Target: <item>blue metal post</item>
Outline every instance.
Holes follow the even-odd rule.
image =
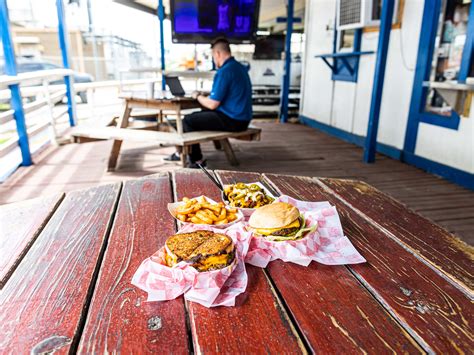
[[[56,0],[57,13],[58,17],[58,29],[59,41],[62,57],[63,67],[67,69],[71,69],[71,65],[69,55],[69,48],[68,33],[66,24],[65,11],[64,7],[63,0]],[[75,126],[76,119],[75,118],[76,114],[75,109],[75,95],[72,81],[71,76],[67,75],[64,79],[66,87],[66,93],[68,104],[68,110],[69,120],[70,126]]]
[[[423,81],[429,80],[432,60],[437,32],[441,8],[442,0],[425,0],[422,23],[420,31],[420,35],[414,80],[412,90],[410,107],[405,135],[404,152],[411,153],[415,152],[418,131],[420,120],[420,116],[424,109],[424,105],[428,91],[423,85]]]
[[[158,7],[158,12],[160,31],[160,52],[161,58],[162,80],[162,90],[166,90],[165,75],[165,56],[164,35],[164,25],[165,13],[163,4],[163,0],[159,0]]]
[[[284,123],[288,121],[288,111],[289,97],[290,81],[291,59],[291,40],[293,28],[294,12],[294,0],[287,0],[287,23],[285,45],[285,64],[282,87],[281,93],[280,112],[280,122]]]
[[[13,84],[9,86],[11,94],[11,106],[14,111],[14,119],[15,119],[18,136],[18,140],[22,157],[22,165],[29,166],[32,164],[32,160],[30,151],[24,112],[23,110],[22,99],[20,89],[18,84]],[[5,74],[12,76],[17,76],[17,71],[16,62],[9,21],[8,9],[6,0],[0,0],[0,29],[3,46],[4,57],[5,61]]]
[[[382,11],[376,61],[370,111],[369,116],[368,129],[365,144],[363,161],[367,163],[373,163],[375,159],[376,148],[378,128],[384,80],[388,49],[393,16],[394,8],[394,0],[383,0],[382,5]]]

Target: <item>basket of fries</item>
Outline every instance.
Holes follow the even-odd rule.
[[[223,202],[217,202],[205,196],[200,196],[192,199],[184,197],[181,202],[171,203],[168,204],[168,209],[171,215],[180,222],[184,224],[199,224],[212,225],[217,228],[226,228],[242,220],[244,217],[243,213],[236,208],[230,206],[226,206]]]

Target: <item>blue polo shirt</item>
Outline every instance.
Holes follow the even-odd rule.
[[[247,68],[246,68],[232,57],[229,57],[217,71],[214,79],[210,98],[221,103],[216,110],[222,112],[234,120],[249,121],[252,119],[252,90],[251,83]]]

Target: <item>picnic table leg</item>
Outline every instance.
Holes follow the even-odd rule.
[[[232,166],[237,166],[239,165],[239,161],[237,159],[230,143],[228,139],[226,138],[220,140],[220,143],[224,151],[229,162]]]
[[[219,150],[223,150],[223,148],[220,141],[218,140],[213,140],[213,142],[215,149],[221,151]]]
[[[177,131],[179,135],[182,135],[183,133],[183,127],[182,123],[181,116],[180,106],[178,105],[177,104],[176,111],[176,116],[177,114],[176,121]]]
[[[108,163],[108,171],[112,171],[115,169],[120,151],[122,143],[122,140],[114,140],[111,152]],[[131,109],[128,104],[129,103],[126,103],[123,111],[122,114],[119,119],[117,125],[117,127],[121,128],[125,128],[128,126]]]
[[[158,119],[158,123],[161,124],[163,123],[163,111],[161,110],[159,110]]]
[[[189,150],[189,146],[183,145],[181,151],[180,149],[180,153],[181,163],[183,168],[186,167],[186,161]]]

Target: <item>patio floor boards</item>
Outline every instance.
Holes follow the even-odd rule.
[[[455,234],[468,243],[474,246],[474,192],[463,188],[419,169],[378,154],[376,164],[363,164],[362,159],[362,149],[303,125],[293,124],[282,125],[271,122],[256,121],[256,125],[263,128],[262,140],[258,142],[246,142],[231,140],[241,165],[236,170],[295,175],[341,178],[362,180],[389,194],[409,207]],[[149,143],[124,142],[116,171],[108,174],[105,169],[111,146],[110,141],[83,144],[71,144],[53,149],[36,160],[36,165],[26,168],[21,168],[0,187],[0,204],[8,203],[64,191],[68,191],[127,179],[180,168],[177,164],[164,162],[163,158],[175,149],[171,147],[161,148]],[[213,169],[234,169],[228,163],[223,152],[214,150],[213,144],[204,144],[203,150],[208,162],[208,166]]]

